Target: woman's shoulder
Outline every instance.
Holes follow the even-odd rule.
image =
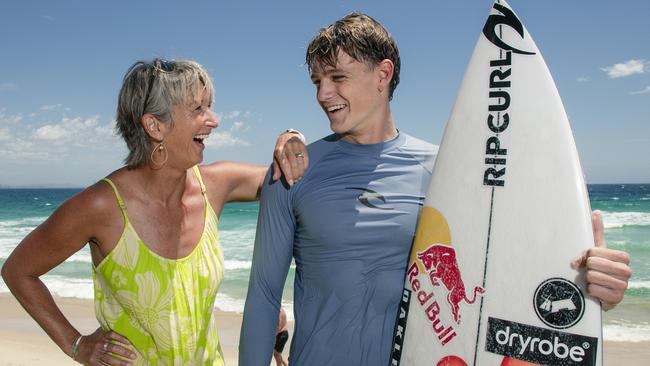
[[[84,215],[90,218],[106,219],[114,216],[115,211],[119,213],[119,201],[117,197],[116,191],[112,188],[110,184],[103,179],[101,179],[96,182],[75,195],[69,199],[60,207],[76,211],[80,215]],[[107,176],[112,182],[115,178],[115,171]]]

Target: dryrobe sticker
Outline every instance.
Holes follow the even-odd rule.
[[[488,328],[486,336],[486,351],[500,355],[538,364],[544,364],[561,366],[576,365],[595,365],[597,356],[598,338],[546,329],[490,317],[488,321]]]
[[[535,292],[534,299],[534,304],[535,310],[540,320],[549,326],[558,329],[564,329],[572,326],[579,322],[584,313],[585,306],[584,297],[578,287],[572,282],[562,278],[551,278],[539,285]]]

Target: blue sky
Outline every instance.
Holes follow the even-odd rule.
[[[364,11],[384,24],[397,40],[402,60],[401,80],[391,107],[399,130],[439,144],[448,115],[470,56],[492,4],[491,0],[439,1],[426,0],[388,1],[270,1],[254,0],[220,1],[22,1],[4,1],[0,17],[0,185],[60,185],[87,186],[120,166],[127,150],[113,132],[116,98],[124,72],[136,60],[148,60],[159,56],[171,59],[193,59],[204,65],[214,77],[216,92],[214,107],[223,122],[208,141],[206,161],[227,159],[268,164],[276,134],[289,127],[301,129],[311,142],[329,132],[327,120],[315,102],[315,93],[304,65],[305,46],[318,29],[353,11]],[[534,38],[551,71],[564,102],[573,130],[588,183],[650,183],[650,0],[607,1],[601,0],[510,0],[510,4]]]

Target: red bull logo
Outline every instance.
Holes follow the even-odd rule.
[[[455,250],[451,245],[451,236],[447,221],[441,213],[431,207],[425,206],[422,211],[419,222],[407,272],[407,279],[417,299],[441,345],[445,345],[453,339],[456,335],[453,322],[449,324],[451,318],[456,324],[460,324],[461,318],[462,303],[472,304],[476,301],[477,295],[485,293],[485,289],[479,286],[474,287],[469,298],[467,293]],[[439,301],[446,297],[446,305],[440,306]],[[432,286],[423,286],[423,278]],[[426,291],[427,287],[434,291]]]
[[[471,299],[467,297],[465,288],[457,261],[456,256],[455,249],[450,246],[436,244],[431,246],[425,251],[417,253],[418,258],[429,273],[430,280],[433,286],[440,286],[442,283],[448,291],[447,301],[452,311],[453,316],[456,323],[460,323],[459,303],[463,301],[469,304],[473,304],[476,299],[477,293],[483,294],[485,289],[477,285],[473,290],[473,295]]]

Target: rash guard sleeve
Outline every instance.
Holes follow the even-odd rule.
[[[270,365],[275,339],[275,332],[284,285],[291,261],[295,229],[295,220],[290,203],[289,190],[282,181],[272,181],[270,177],[270,168],[261,194],[260,206],[249,285],[245,306],[239,346],[239,365],[246,366]]]

